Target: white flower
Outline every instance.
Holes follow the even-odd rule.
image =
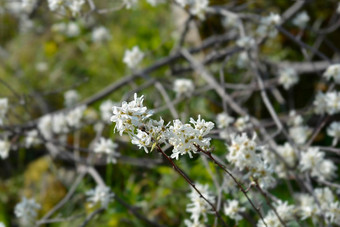
[[[300,144],[304,144],[307,140],[312,131],[310,130],[312,129],[307,126],[302,126],[303,125],[299,126],[294,126],[289,128],[289,134],[294,141],[295,143]]]
[[[334,79],[335,83],[340,84],[340,64],[333,64],[335,65],[330,65],[324,73],[323,76],[326,77],[327,80],[330,80],[332,78]]]
[[[87,202],[88,200],[91,204],[90,205],[91,207],[99,203],[100,203],[102,207],[107,208],[108,204],[111,202],[114,197],[114,193],[112,193],[109,187],[97,185],[95,189],[90,190],[86,192],[87,197],[88,195]]]
[[[121,136],[126,131],[129,135],[131,139],[135,133],[136,128],[143,126],[146,120],[152,115],[151,111],[147,110],[147,108],[143,106],[144,97],[143,96],[139,97],[138,98],[136,92],[134,95],[134,100],[128,103],[124,101],[121,107],[115,106],[113,108],[113,116],[111,117],[111,121],[116,123],[115,128],[119,133]]]
[[[257,224],[257,227],[283,227],[283,226],[278,218],[275,213],[272,210],[267,213],[267,214],[264,218],[264,222],[260,219]],[[265,221],[266,225],[264,223]]]
[[[322,93],[318,93],[314,101],[315,111],[316,113],[321,114],[327,113],[330,114],[335,114],[340,112],[340,92],[336,92],[334,91],[332,92]]]
[[[107,101],[102,102],[99,108],[100,110],[102,120],[106,122],[107,123],[109,123],[112,115],[112,109],[115,104],[115,103],[110,100],[105,100]]]
[[[307,11],[304,11],[300,13],[293,19],[292,23],[296,26],[302,29],[303,28],[305,28],[307,24],[310,19],[307,13],[305,12]]]
[[[303,122],[303,120],[302,116],[297,114],[294,110],[291,110],[289,113],[289,118],[287,124],[290,126],[301,126]]]
[[[51,115],[46,115],[42,117],[41,117],[38,122],[38,128],[40,132],[44,137],[46,139],[47,139],[51,138],[52,134],[52,127],[53,129],[52,123],[52,119]]]
[[[229,27],[234,28],[239,26],[240,22],[239,18],[235,15],[233,14],[232,14],[225,16],[222,20],[222,22],[223,26],[228,28]]]
[[[71,22],[67,23],[60,23],[54,24],[51,28],[52,31],[58,32],[64,34],[66,36],[71,38],[76,37],[80,34],[80,29],[77,23],[75,22]]]
[[[328,108],[327,107],[326,95],[323,93],[319,92],[316,96],[314,101],[313,104],[315,108],[314,107],[314,112],[318,114],[322,114],[326,112]]]
[[[107,41],[111,39],[111,36],[109,32],[104,26],[99,26],[101,27],[96,27],[92,32],[92,41],[96,43],[101,43]]]
[[[64,102],[66,107],[70,107],[76,104],[79,100],[79,95],[77,91],[75,90],[68,90],[68,91],[64,93]]]
[[[103,153],[107,155],[107,160],[108,164],[110,162],[115,164],[117,161],[117,159],[115,159],[121,155],[116,151],[118,145],[115,143],[110,139],[106,139],[102,137],[95,143],[94,148],[94,152],[97,153]]]
[[[3,125],[3,120],[8,110],[8,99],[6,98],[0,98],[0,125]]]
[[[78,16],[80,13],[81,9],[85,2],[85,0],[48,0],[48,5],[50,10],[53,11],[58,11],[58,13],[63,14],[65,14],[67,8],[68,9],[71,11],[72,15],[73,16]]]
[[[327,129],[327,133],[328,135],[337,139],[340,139],[340,122],[332,122],[328,128]]]
[[[283,146],[278,146],[277,149],[278,154],[280,154],[282,156],[289,166],[294,166],[295,163],[297,159],[296,155],[293,148],[290,144],[291,143],[286,142]]]
[[[221,113],[217,115],[217,127],[220,128],[225,128],[229,127],[229,126],[234,120],[234,118],[230,116],[226,113]]]
[[[79,106],[70,111],[66,114],[66,120],[69,127],[73,128],[77,128],[81,127],[81,122],[84,112],[86,108],[86,106]]]
[[[283,221],[286,222],[292,220],[294,217],[295,209],[294,205],[288,205],[288,202],[286,201],[284,202],[280,200],[279,200],[275,203],[275,207],[277,212]]]
[[[322,180],[329,180],[333,178],[336,174],[337,167],[334,163],[333,161],[324,159],[320,164],[319,170],[315,171],[314,175]]]
[[[8,156],[10,149],[10,142],[9,142],[6,140],[0,140],[0,156],[2,159],[6,159]]]
[[[25,141],[25,146],[26,148],[30,148],[32,146],[37,145],[41,143],[41,141],[38,136],[38,131],[36,130],[32,130],[30,131],[26,134]]]
[[[325,214],[326,218],[330,223],[334,223],[335,224],[340,223],[340,205],[339,201],[335,201],[337,202],[332,202],[329,206]]]
[[[42,207],[37,203],[36,203],[34,199],[28,199],[24,197],[23,197],[20,203],[16,204],[14,212],[17,218],[19,218],[22,225],[27,226],[33,226],[35,220],[37,216],[37,210],[38,210]]]
[[[226,215],[237,222],[241,220],[242,220],[242,215],[241,217],[240,213],[245,212],[245,207],[240,207],[240,205],[238,201],[236,200],[227,200],[225,205],[224,207],[224,211],[225,215]]]
[[[249,117],[248,115],[246,116],[237,118],[234,124],[234,125],[238,131],[243,131],[251,126],[251,125],[249,121]]]
[[[239,68],[245,68],[248,64],[249,66],[249,60],[248,53],[244,51],[242,52],[238,55],[238,56],[236,64]]]
[[[201,216],[203,216],[205,223],[207,220],[207,213],[210,213],[210,205],[192,188],[191,193],[187,194],[191,201],[191,203],[187,204],[187,206],[186,211],[192,214],[190,218],[193,220],[194,223],[198,223]],[[213,203],[214,199],[214,197],[211,193],[208,188],[208,185],[195,184],[196,187],[200,192],[209,202]]]
[[[199,19],[204,20],[205,18],[205,12],[209,5],[209,1],[207,0],[195,0],[190,2],[190,13],[193,15],[197,16]]]
[[[63,113],[60,113],[53,115],[52,122],[52,129],[53,133],[57,134],[61,134],[68,133],[69,131],[66,117],[65,116]]]
[[[6,227],[4,223],[2,222],[0,222],[0,227]]]
[[[185,218],[184,223],[187,227],[203,227],[207,226],[203,224],[204,223],[196,222],[191,222],[190,220],[186,219]]]
[[[140,50],[138,46],[134,46],[131,50],[126,50],[124,55],[123,62],[130,68],[136,68],[139,63],[141,62],[144,57],[144,53]]]
[[[302,220],[304,220],[310,217],[316,216],[318,214],[319,210],[317,204],[316,204],[314,199],[311,195],[305,194],[298,194],[297,196],[297,200],[299,204],[298,209],[299,216],[300,216]]]
[[[279,71],[279,83],[287,90],[291,87],[297,83],[298,83],[299,79],[299,78],[295,70],[291,68],[284,68]]]
[[[174,83],[174,88],[173,88],[176,93],[176,94],[178,97],[183,95],[184,96],[190,97],[192,93],[193,93],[195,88],[193,83],[192,80],[188,79],[176,79]]]
[[[131,143],[136,145],[139,146],[139,149],[144,148],[145,152],[148,153],[148,151],[147,147],[151,146],[151,139],[152,139],[150,135],[145,132],[138,129],[137,128],[137,133],[132,139]]]
[[[191,118],[190,121],[194,126],[194,128],[189,124],[184,124],[179,120],[177,119],[173,121],[173,125],[170,126],[167,132],[167,136],[169,144],[173,146],[171,158],[179,159],[179,155],[183,155],[188,154],[191,159],[192,157],[191,152],[195,153],[198,151],[196,146],[200,146],[203,149],[208,149],[210,145],[211,138],[204,138],[205,134],[206,136],[215,125],[211,122],[206,122],[203,118],[202,120],[199,114],[197,122]]]
[[[236,43],[237,45],[238,46],[246,49],[250,49],[250,48],[254,47],[255,43],[255,41],[252,37],[246,36],[243,37],[238,39]]]
[[[272,38],[276,36],[278,32],[277,31],[275,27],[277,24],[278,26],[281,21],[281,18],[279,14],[271,13],[270,14],[270,15],[261,19],[260,24],[261,24],[256,31],[258,35],[265,36],[267,35]]]
[[[85,0],[73,0],[69,1],[69,2],[68,6],[71,11],[73,16],[78,16],[80,14],[81,10],[82,7],[85,2]]]
[[[123,0],[124,4],[126,8],[127,9],[131,9],[133,7],[137,6],[138,0]]]
[[[316,188],[314,191],[314,193],[318,201],[319,202],[322,209],[328,209],[328,206],[334,201],[335,197],[332,191],[327,187],[323,187],[325,188]]]

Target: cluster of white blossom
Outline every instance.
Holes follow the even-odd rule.
[[[267,188],[273,186],[275,182],[275,180],[272,175],[273,171],[272,166],[268,163],[266,161],[265,157],[263,157],[265,153],[263,152],[258,153],[257,151],[263,150],[263,148],[258,146],[256,142],[256,133],[250,140],[245,132],[241,134],[234,134],[230,136],[231,144],[227,145],[229,153],[226,155],[226,159],[241,171],[247,170],[250,177],[258,181],[261,187]]]
[[[331,80],[332,77],[334,81],[334,82],[338,84],[340,84],[340,64],[333,64],[335,65],[330,65],[326,70],[323,75],[327,80]]]
[[[183,96],[190,97],[194,91],[195,89],[195,87],[193,81],[189,79],[176,79],[174,82],[173,89],[176,93],[177,97]]]
[[[114,196],[115,196],[113,192],[111,192],[110,188],[105,186],[97,185],[95,189],[92,189],[86,192],[87,197],[88,195],[87,201],[90,202],[90,206],[92,207],[100,203],[101,207],[107,208],[108,204],[113,200]]]
[[[204,149],[208,149],[210,145],[211,138],[204,138],[211,130],[214,126],[214,123],[210,122],[207,122],[199,116],[196,122],[192,117],[189,122],[193,125],[188,124],[184,124],[178,119],[173,121],[173,125],[170,126],[167,132],[168,141],[173,147],[171,158],[179,159],[179,155],[183,155],[188,154],[191,158],[193,153],[197,152],[197,145]]]
[[[294,85],[298,83],[299,79],[299,78],[296,71],[292,68],[284,68],[279,70],[279,83],[287,90],[293,86]]]
[[[191,14],[198,17],[199,19],[204,20],[205,18],[205,13],[209,5],[209,0],[176,0],[176,1],[180,6],[184,8],[184,7],[188,6]]]
[[[20,222],[23,226],[34,226],[34,223],[37,216],[37,210],[38,210],[42,207],[33,199],[28,199],[25,197],[23,197],[20,203],[16,204],[14,212],[17,218],[19,218]]]
[[[80,35],[80,28],[77,22],[71,22],[73,21],[66,23],[62,23],[64,22],[54,24],[51,28],[52,31],[60,33],[70,38],[72,38],[76,37]]]
[[[318,218],[324,214],[325,219],[326,223],[331,224],[336,224],[340,223],[340,203],[336,198],[333,192],[327,187],[323,188],[316,188],[313,193],[316,196],[314,197],[308,194],[296,194],[296,198],[298,202],[297,212],[299,217],[303,220],[311,218],[315,224],[318,222]]]
[[[38,128],[42,135],[47,139],[51,138],[53,134],[63,134],[68,133],[72,129],[80,128],[82,124],[82,120],[84,112],[86,108],[86,106],[79,106],[72,109],[65,113],[62,112],[51,115],[52,114],[45,115],[39,120],[38,124]]]
[[[261,17],[260,25],[256,31],[258,35],[263,36],[267,36],[271,38],[275,37],[277,34],[278,33],[275,27],[275,26],[280,24],[281,20],[280,14],[270,13],[270,15],[266,17],[262,18]]]
[[[185,221],[188,227],[188,223],[192,223],[193,226],[198,226],[202,225],[199,223],[205,223],[207,220],[207,214],[212,212],[209,204],[192,188],[190,193],[188,195],[189,199],[190,197],[190,202],[191,203],[187,204],[186,211],[190,213],[191,213],[190,219],[193,221]],[[209,189],[208,185],[195,184],[195,185],[197,189],[202,195],[205,198],[210,202],[213,203],[215,198],[209,190]]]
[[[277,213],[277,214],[272,210],[270,210],[264,218],[264,222],[261,220],[258,221],[257,226],[260,227],[270,226],[273,227],[279,227],[283,226],[278,216],[280,217],[282,221],[286,224],[288,222],[293,220],[295,212],[295,206],[291,205],[288,205],[287,201],[284,202],[280,200],[279,200],[274,204],[273,204]],[[266,224],[263,223],[265,222]]]
[[[296,144],[300,145],[305,144],[305,143],[312,132],[311,128],[303,124],[303,121],[301,116],[296,114],[296,112],[295,111],[291,111],[289,114],[290,119],[288,120],[289,130],[289,134]]]
[[[1,140],[0,138],[0,155],[1,159],[6,159],[8,157],[10,149],[10,143],[9,141],[5,139],[6,140]]]
[[[294,18],[292,21],[293,24],[298,27],[302,29],[305,28],[310,19],[306,11],[304,11],[300,13],[296,16]]]
[[[249,36],[244,36],[240,38],[236,41],[237,46],[238,46],[245,49],[250,49],[254,47],[256,42],[255,39]]]
[[[110,163],[114,163],[114,165],[117,161],[117,159],[120,155],[116,150],[118,146],[116,143],[115,143],[110,139],[106,139],[102,137],[95,143],[94,148],[94,152],[97,153],[102,154],[106,154],[107,156],[107,162]]]
[[[25,138],[25,147],[28,148],[32,147],[33,146],[37,145],[41,143],[41,141],[39,137],[38,131],[34,129],[32,130],[27,132]]]
[[[217,117],[217,127],[222,129],[225,128],[229,127],[230,125],[234,120],[234,118],[230,116],[226,113],[223,112],[223,113],[218,114]]]
[[[332,178],[334,176],[337,169],[336,165],[330,160],[329,159],[325,159],[325,153],[318,150],[320,149],[316,147],[310,147],[305,151],[301,152],[300,167],[301,171],[304,172],[309,171],[312,177],[316,177],[322,180],[326,179],[328,180]]]
[[[141,62],[144,57],[144,53],[140,50],[138,46],[134,46],[131,50],[126,50],[124,56],[123,61],[129,68],[133,69],[137,67],[140,62]]]
[[[329,115],[335,114],[340,112],[340,92],[332,91],[324,93],[320,92],[316,95],[313,105],[314,103],[314,109],[315,113],[320,114],[328,113]]]
[[[3,121],[8,110],[8,99],[6,98],[0,98],[0,126],[3,125]]]
[[[247,129],[251,127],[251,123],[248,115],[245,116],[239,117],[238,117],[234,123],[234,127],[239,131],[241,132],[246,130]]]
[[[56,12],[60,14],[65,14],[67,11],[68,10],[71,12],[72,16],[76,16],[80,15],[82,7],[85,3],[85,0],[47,0],[48,2],[48,6],[50,10]]]
[[[149,119],[152,114],[143,104],[143,95],[139,99],[135,93],[134,100],[128,103],[127,102],[123,102],[121,107],[113,106],[113,115],[110,120],[116,123],[115,129],[122,135],[124,132],[128,134],[133,144],[137,145],[140,149],[143,148],[147,153],[149,152],[148,148],[158,144],[167,143],[173,146],[171,158],[175,158],[178,159],[180,155],[188,154],[192,158],[192,153],[196,153],[199,145],[202,149],[207,149],[210,145],[210,138],[205,137],[215,125],[211,122],[207,122],[199,116],[197,120],[190,118],[190,124],[184,124],[178,119],[173,120],[172,125],[168,124],[164,126],[164,121],[162,118],[158,121],[151,119]]]
[[[337,140],[340,139],[340,122],[332,122],[328,128],[327,129],[327,134]]]
[[[290,167],[294,167],[296,164],[298,159],[297,158],[297,151],[292,147],[290,143],[287,142],[283,144],[285,145],[279,146],[277,146],[276,150],[280,157],[284,159],[284,162],[281,161],[276,158],[272,158],[271,162],[275,169],[276,174],[280,177],[283,178],[289,178],[289,175],[286,174],[290,171],[289,170],[285,164],[287,164],[289,168]]]
[[[104,27],[104,26],[100,26],[95,28],[94,29],[92,32],[92,41],[95,43],[102,43],[111,39],[111,35],[107,28]]]
[[[225,215],[226,215],[230,218],[236,221],[236,223],[241,220],[243,219],[241,213],[245,212],[245,207],[240,206],[239,201],[237,200],[227,200],[225,205],[224,207],[224,211]]]
[[[102,102],[99,108],[100,110],[101,118],[105,123],[109,123],[112,121],[110,121],[112,114],[112,107],[115,106],[115,103],[110,100],[105,100],[107,101]]]

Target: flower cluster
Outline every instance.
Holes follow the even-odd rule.
[[[234,118],[230,116],[226,113],[221,113],[217,115],[217,127],[220,128],[226,128],[230,126],[230,125],[234,120]]]
[[[260,24],[261,24],[258,28],[256,32],[260,35],[263,36],[267,36],[272,38],[276,36],[277,35],[277,31],[275,27],[277,24],[278,26],[281,21],[281,19],[280,15],[273,13],[272,12],[269,16],[262,18],[261,19]]]
[[[294,18],[292,22],[294,25],[302,29],[305,28],[310,19],[307,13],[307,12],[304,11],[300,13],[295,17]]]
[[[248,171],[250,176],[254,179],[259,181],[260,185],[265,188],[270,187],[274,184],[274,179],[272,176],[273,171],[271,165],[265,162],[265,158],[263,157],[264,153],[257,153],[256,150],[261,150],[264,148],[259,147],[255,141],[256,137],[256,134],[254,134],[253,138],[249,139],[245,132],[239,135],[235,134],[230,136],[231,140],[231,144],[227,145],[229,152],[226,157],[226,159],[241,171],[246,170]]]
[[[8,157],[10,149],[10,142],[6,140],[1,140],[0,138],[0,155],[1,159],[6,159]]]
[[[291,111],[289,114],[289,118],[288,125],[290,126],[289,129],[289,134],[296,144],[300,145],[305,144],[305,143],[312,132],[311,128],[303,124],[303,121],[301,116],[296,114],[296,112],[295,111]]]
[[[277,213],[277,214],[272,210],[270,210],[264,218],[264,220],[267,225],[264,224],[262,220],[259,220],[259,222],[257,224],[258,227],[270,226],[277,227],[283,226],[281,223],[280,218],[279,220],[278,215],[284,223],[286,223],[292,220],[293,220],[295,212],[295,207],[292,205],[288,205],[288,203],[286,201],[284,202],[280,200],[279,200],[274,204],[273,204]]]
[[[34,224],[34,222],[37,216],[37,210],[38,210],[42,207],[33,199],[28,199],[24,197],[23,197],[20,203],[16,204],[14,212],[17,218],[19,218],[22,225],[25,226],[33,226]]]
[[[99,108],[101,116],[101,118],[105,123],[109,123],[112,121],[110,121],[112,114],[112,107],[115,106],[115,103],[110,100],[105,100],[107,101],[102,102]]]
[[[340,64],[333,64],[335,65],[330,65],[326,70],[323,75],[327,80],[331,80],[331,78],[333,78],[335,82],[335,83],[340,84]]]
[[[123,61],[129,68],[133,69],[137,67],[140,62],[141,62],[144,57],[144,53],[140,50],[138,46],[134,46],[131,50],[126,50],[124,56]]]
[[[249,36],[245,36],[240,38],[239,38],[236,43],[237,45],[238,46],[245,49],[250,49],[254,47],[255,45],[255,41],[256,43],[255,39]]]
[[[97,153],[102,154],[106,154],[107,156],[107,162],[110,163],[110,162],[115,164],[117,161],[117,157],[121,156],[120,155],[116,150],[118,146],[116,143],[115,143],[110,139],[106,139],[102,137],[95,143],[94,148],[94,152]]]
[[[310,147],[305,151],[301,153],[300,167],[301,171],[305,172],[306,171],[310,172],[310,173],[312,177],[316,177],[323,180],[326,179],[330,179],[334,176],[337,169],[336,165],[330,160],[326,159],[325,158],[325,153],[320,151],[317,147]]]
[[[224,207],[224,211],[225,215],[226,215],[237,222],[241,220],[242,220],[241,212],[245,212],[245,207],[241,207],[239,203],[239,201],[235,200],[227,200],[225,205]]]
[[[184,124],[178,119],[174,120],[170,126],[169,122],[166,126],[162,118],[158,121],[150,119],[152,112],[147,110],[147,108],[143,106],[143,96],[138,98],[136,93],[134,96],[134,100],[128,103],[127,102],[123,102],[121,107],[113,106],[113,115],[110,120],[116,123],[115,129],[122,135],[124,132],[128,134],[133,144],[137,145],[140,149],[143,148],[147,153],[149,152],[148,148],[157,144],[159,145],[164,143],[172,145],[173,147],[171,158],[175,158],[178,159],[180,155],[188,154],[192,158],[192,153],[196,153],[199,145],[202,149],[207,149],[210,145],[210,138],[205,137],[215,125],[211,122],[207,122],[199,116],[197,120],[190,118],[190,124]]]
[[[318,93],[315,99],[313,104],[314,104],[315,109],[314,109],[317,114],[322,114],[326,113],[331,114],[335,114],[340,112],[340,92],[332,91],[333,92],[322,93]]]
[[[72,16],[77,16],[80,14],[82,7],[85,3],[85,0],[67,0],[69,1],[63,0],[48,0],[48,6],[51,11],[53,11],[57,12],[61,14],[65,14],[68,9],[72,14]]]
[[[207,0],[176,0],[176,1],[181,7],[185,7],[188,6],[191,14],[197,16],[199,19],[204,20],[205,18],[205,13],[209,5],[209,1]]]
[[[199,224],[203,222],[203,223],[207,221],[207,213],[211,213],[210,206],[192,187],[190,194],[189,192],[188,197],[189,197],[191,202],[187,205],[186,211],[190,213],[191,213],[190,219],[192,219],[192,222],[194,226]],[[208,185],[206,185],[196,184],[196,187],[200,192],[203,196],[205,198],[210,202],[213,203],[214,199],[214,197],[210,191],[209,190]],[[203,220],[200,218],[203,217]]]
[[[87,201],[90,202],[90,206],[92,207],[100,203],[101,207],[107,208],[108,204],[111,202],[115,195],[111,191],[109,187],[102,186],[98,185],[95,189],[92,189],[86,192],[87,197],[88,195]]]
[[[174,82],[173,90],[176,92],[177,97],[181,96],[185,96],[190,97],[194,91],[195,88],[193,83],[192,80],[188,79],[176,79]]]
[[[103,26],[98,26],[100,27],[96,27],[92,32],[92,41],[95,43],[103,43],[101,42],[109,41],[111,39],[111,35],[108,30]]]
[[[280,70],[279,71],[279,83],[287,90],[291,87],[297,83],[298,83],[299,79],[299,78],[295,70],[291,68],[285,68]]]
[[[67,37],[72,38],[76,37],[80,35],[80,29],[78,23],[74,22],[69,22],[67,23],[57,23],[52,26],[51,30],[58,33],[65,35]]]
[[[340,139],[340,122],[332,122],[328,128],[327,129],[327,134],[337,140]]]

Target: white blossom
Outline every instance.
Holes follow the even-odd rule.
[[[192,0],[194,1],[190,1],[190,13],[193,15],[197,16],[199,19],[204,20],[205,18],[205,12],[207,9],[209,5],[209,1],[207,0]]]
[[[36,5],[37,4],[37,0],[22,0],[21,5],[23,11],[27,13],[31,13]]]
[[[52,132],[53,127],[52,120],[52,116],[50,115],[46,115],[42,117],[41,117],[38,122],[38,128],[40,132],[44,137],[46,139],[47,139],[51,138],[52,134],[53,130]]]
[[[277,24],[278,26],[281,21],[281,18],[279,14],[271,13],[270,14],[268,17],[261,18],[260,25],[257,30],[256,32],[261,36],[266,36],[266,35],[272,38],[276,36],[278,32],[277,31],[275,27]]]
[[[315,110],[314,111],[319,114],[323,114],[326,113],[331,114],[335,114],[340,112],[340,92],[332,91],[333,92],[322,93],[318,93],[314,101]]]
[[[65,14],[67,8],[72,14],[72,16],[77,16],[80,14],[83,4],[84,6],[85,0],[47,0],[48,2],[48,6],[51,11],[55,11],[59,13],[60,14]]]
[[[134,46],[131,50],[126,50],[124,55],[123,62],[130,68],[136,68],[139,63],[141,62],[144,57],[144,53],[140,50],[138,46]]]
[[[16,204],[14,212],[17,218],[19,218],[23,226],[33,226],[34,224],[34,222],[37,216],[37,210],[38,210],[42,207],[33,199],[28,199],[25,197],[23,197],[20,203]]]
[[[0,222],[0,227],[6,227],[4,223],[2,222]]]
[[[245,212],[245,207],[241,207],[238,201],[236,200],[227,200],[225,205],[224,207],[224,211],[225,215],[226,215],[237,222],[239,221],[243,218],[240,213]]]
[[[203,221],[206,222],[207,220],[207,213],[210,213],[210,205],[192,188],[190,193],[188,194],[188,198],[189,196],[191,202],[187,205],[186,211],[192,214],[190,217],[192,219],[194,223],[198,223],[200,219],[201,215],[203,217]],[[209,202],[213,203],[214,199],[214,197],[209,190],[208,185],[195,184],[196,187],[200,192]]]
[[[204,224],[197,221],[197,222],[192,221],[194,222],[189,221],[191,220],[186,219],[185,218],[184,223],[187,227],[205,227],[205,225]]]
[[[71,110],[66,114],[66,121],[69,127],[73,128],[77,128],[81,127],[81,121],[84,114],[84,112],[86,108],[86,106],[78,106]]]
[[[130,9],[136,6],[137,6],[138,0],[123,0],[123,2],[125,6],[126,9]]]
[[[52,31],[58,32],[70,38],[72,38],[77,37],[80,33],[80,29],[78,23],[74,22],[70,22],[68,23],[59,23],[55,24],[51,27]]]
[[[167,1],[163,0],[147,0],[148,3],[153,6],[158,6],[156,5],[164,3]]]
[[[8,110],[8,99],[6,98],[0,98],[0,126],[3,125],[3,119],[4,119],[6,114]]]
[[[0,138],[0,155],[1,159],[6,159],[8,157],[10,149],[10,142],[6,140],[1,140]]]
[[[52,123],[52,129],[53,133],[58,134],[62,134],[67,133],[69,132],[67,120],[65,115],[63,114],[65,113],[59,113],[54,115],[53,114]]]
[[[279,71],[279,83],[287,90],[291,87],[297,83],[298,83],[299,79],[299,78],[295,70],[291,68],[285,68],[280,70]]]
[[[96,27],[92,32],[92,41],[96,43],[101,43],[107,41],[109,41],[111,39],[111,35],[109,31],[103,26],[98,26],[100,27]]]
[[[113,109],[113,116],[111,117],[111,121],[116,123],[115,128],[119,133],[121,135],[125,132],[129,134],[131,139],[135,133],[136,129],[137,128],[143,126],[146,120],[152,115],[151,111],[147,110],[147,107],[143,106],[144,97],[143,96],[139,97],[138,98],[136,92],[134,95],[134,100],[128,103],[124,101],[121,106],[122,107],[114,106]]]
[[[330,136],[335,138],[336,139],[340,139],[340,122],[332,122],[328,128],[327,129],[327,134]]]
[[[149,152],[147,148],[151,146],[151,140],[152,140],[151,136],[147,133],[141,130],[137,129],[137,133],[132,139],[131,143],[136,145],[140,148],[138,149],[144,148],[145,152],[147,153]]]
[[[307,126],[299,125],[301,126],[294,126],[289,128],[289,134],[294,141],[295,143],[299,144],[303,144],[305,143],[312,132],[311,128],[310,128]]]
[[[293,24],[298,27],[302,29],[305,28],[310,19],[306,11],[304,11],[300,13],[296,16],[294,18],[292,21]]]
[[[110,189],[109,187],[97,185],[95,189],[92,189],[86,192],[87,200],[88,201],[90,202],[90,206],[92,207],[99,203],[101,204],[101,207],[107,208],[108,204],[112,201],[115,195],[114,194]]]
[[[46,72],[48,69],[48,64],[45,62],[38,62],[35,66],[36,70],[40,72]]]
[[[230,126],[230,125],[234,120],[234,118],[230,116],[226,113],[221,113],[217,115],[217,127],[220,128],[226,128]]]
[[[177,79],[174,81],[174,85],[173,88],[176,93],[177,97],[181,96],[185,96],[190,97],[194,91],[195,88],[193,83],[192,80],[188,79]]]
[[[247,36],[246,36],[239,38],[236,42],[237,46],[247,49],[253,48],[256,43],[254,39],[254,38]]]
[[[70,107],[75,105],[79,100],[79,95],[77,91],[75,90],[69,90],[64,93],[64,102],[66,107]]]
[[[110,100],[105,100],[107,101],[102,102],[99,108],[100,110],[101,117],[104,122],[109,123],[112,115],[112,109],[115,104],[115,103]]]
[[[28,132],[27,133],[25,139],[25,147],[28,148],[33,147],[31,146],[37,145],[41,143],[41,141],[38,136],[38,131],[36,130],[32,130]]]
[[[295,210],[295,206],[293,205],[288,205],[288,203],[289,202],[285,201],[278,200],[274,205],[277,212],[281,219],[285,222],[292,220],[294,218]]]
[[[296,154],[293,147],[289,144],[291,143],[286,142],[283,146],[278,146],[277,149],[278,154],[280,154],[282,158],[286,161],[289,166],[294,166],[294,165],[297,160]]]
[[[234,128],[235,126],[238,131],[243,131],[251,126],[250,122],[249,121],[249,117],[248,115],[246,116],[237,118],[235,122],[234,123]]]
[[[335,65],[330,65],[326,70],[323,75],[327,80],[331,80],[331,78],[333,78],[335,82],[335,83],[340,84],[340,64],[333,64]]]
[[[257,227],[283,227],[283,226],[278,218],[274,212],[275,211],[270,210],[264,218],[264,222],[260,219],[257,224]],[[265,222],[266,224],[263,223]]]
[[[249,60],[248,53],[244,51],[242,51],[238,56],[237,61],[236,63],[237,67],[241,68],[245,68],[248,64],[249,66]]]
[[[301,220],[304,220],[310,217],[312,217],[316,216],[319,212],[319,210],[317,204],[316,204],[314,199],[311,195],[305,194],[299,194],[295,197],[297,197],[298,205],[297,209],[298,213],[301,218]]]
[[[95,143],[94,147],[94,151],[95,153],[106,154],[107,156],[107,162],[110,163],[110,162],[115,164],[116,162],[117,164],[117,157],[121,156],[120,155],[116,150],[118,146],[116,143],[115,143],[110,139],[106,139],[102,137]]]

